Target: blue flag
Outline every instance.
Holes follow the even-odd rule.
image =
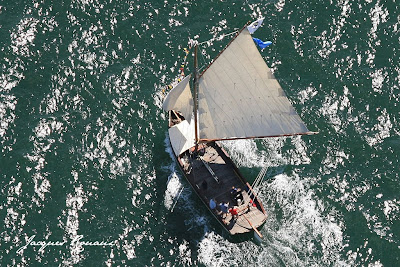
[[[263,41],[257,38],[253,38],[253,39],[260,48],[263,49],[272,44],[272,42],[270,41],[263,42]]]

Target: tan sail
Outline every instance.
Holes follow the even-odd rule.
[[[164,100],[163,105],[163,109],[166,111],[173,110],[180,111],[188,122],[190,123],[191,118],[193,113],[193,98],[190,89],[189,83],[191,75],[188,75],[171,90],[168,94]]]
[[[169,129],[169,136],[171,144],[172,147],[176,156],[178,156],[183,153],[187,150],[195,145],[194,124],[194,120],[192,120],[190,124],[187,120],[183,120],[183,121],[176,125],[170,128]]]
[[[199,136],[200,142],[219,140],[266,137],[290,135],[305,134],[310,133],[305,125],[295,111],[286,96],[281,87],[264,61],[253,41],[248,29],[244,28],[240,33],[206,70],[201,76],[199,80],[198,109]]]

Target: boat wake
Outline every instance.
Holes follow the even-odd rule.
[[[261,231],[265,238],[260,247],[249,241],[237,244],[231,243],[217,233],[206,233],[199,245],[199,258],[202,263],[208,266],[230,266],[237,262],[248,262],[261,264],[265,266],[275,266],[280,265],[293,266],[326,265],[343,263],[340,252],[343,247],[343,231],[341,223],[336,221],[338,215],[334,210],[330,210],[320,201],[316,198],[312,190],[308,189],[304,181],[300,180],[299,176],[295,174],[291,176],[281,174],[274,177],[274,181],[263,188],[259,194],[263,201],[269,217]]]
[[[170,145],[168,136],[167,135],[164,141],[165,145],[165,150],[170,156],[173,161],[172,165],[164,166],[170,173],[168,179],[164,197],[164,205],[169,211],[173,212],[175,208],[180,210],[188,216],[184,220],[185,225],[190,229],[196,228],[197,231],[201,231],[208,232],[208,221],[206,217],[203,216],[206,214],[199,214],[198,210],[195,209],[194,198],[197,196],[192,196],[192,190],[189,184],[184,185],[183,181],[184,179],[181,175],[175,161],[174,155],[172,149]],[[197,229],[198,226],[201,229]]]
[[[273,176],[272,182],[265,183],[261,186],[259,195],[263,202],[269,217],[261,231],[265,238],[260,246],[250,241],[246,241],[239,243],[232,243],[219,233],[211,231],[207,228],[208,220],[197,220],[193,197],[184,190],[181,197],[186,199],[177,202],[177,208],[186,209],[190,213],[185,222],[189,232],[194,226],[198,232],[203,228],[203,237],[198,241],[197,250],[190,252],[196,254],[199,262],[207,266],[231,266],[238,262],[246,262],[265,265],[305,266],[318,264],[346,264],[342,258],[340,252],[345,246],[343,236],[343,225],[338,219],[341,215],[318,198],[309,185],[312,179],[301,177],[294,171],[289,174],[284,173]],[[232,142],[223,142],[225,147],[239,166],[251,167],[264,166],[275,166],[287,163],[306,163],[310,161],[305,154],[304,145],[299,137],[286,141],[282,139],[276,139],[267,143],[263,142],[259,151],[257,141],[247,140]],[[182,186],[181,177],[176,172],[175,168],[171,166],[171,172],[165,196],[165,206],[170,210],[172,196],[176,196]],[[289,150],[282,154],[282,147],[288,143]],[[166,151],[173,157],[171,149],[168,145]],[[182,262],[187,262],[187,251],[181,255],[186,255]]]

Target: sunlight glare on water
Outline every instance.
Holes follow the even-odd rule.
[[[11,1],[0,3],[0,62],[2,69],[0,76],[0,196],[0,212],[3,222],[0,262],[5,266],[25,266],[50,264],[96,266],[179,266],[183,265],[228,266],[362,266],[398,266],[400,261],[400,241],[399,158],[400,154],[399,107],[400,68],[398,47],[400,26],[400,8],[396,1],[385,0],[289,1],[216,1],[200,2],[167,0],[147,2],[117,1],[28,2]],[[265,24],[253,36],[274,44],[260,52],[309,130],[320,132],[314,136],[221,142],[251,184],[262,167],[268,167],[267,174],[258,191],[269,217],[260,232],[266,237],[258,246],[248,237],[230,238],[212,217],[185,180],[174,160],[167,133],[167,116],[162,110],[162,90],[177,81],[186,48],[190,49],[185,75],[190,73],[193,62],[189,42],[206,42],[200,48],[199,65],[204,69],[234,35],[223,36],[262,16]],[[50,245],[43,249],[38,246],[25,245],[33,235],[35,241],[64,242],[61,246]],[[81,236],[86,241],[108,242],[108,245],[87,246],[71,241]]]

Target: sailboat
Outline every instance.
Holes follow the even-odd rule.
[[[252,38],[249,26],[245,25],[231,40],[228,44],[208,66],[200,73],[197,65],[197,44],[194,48],[194,72],[181,80],[166,96],[163,103],[163,109],[169,113],[169,139],[179,167],[194,191],[215,218],[230,235],[245,234],[254,231],[260,238],[262,236],[258,229],[267,221],[267,214],[263,205],[258,196],[221,145],[219,141],[315,134],[309,131],[296,112],[276,79],[262,57]]]

